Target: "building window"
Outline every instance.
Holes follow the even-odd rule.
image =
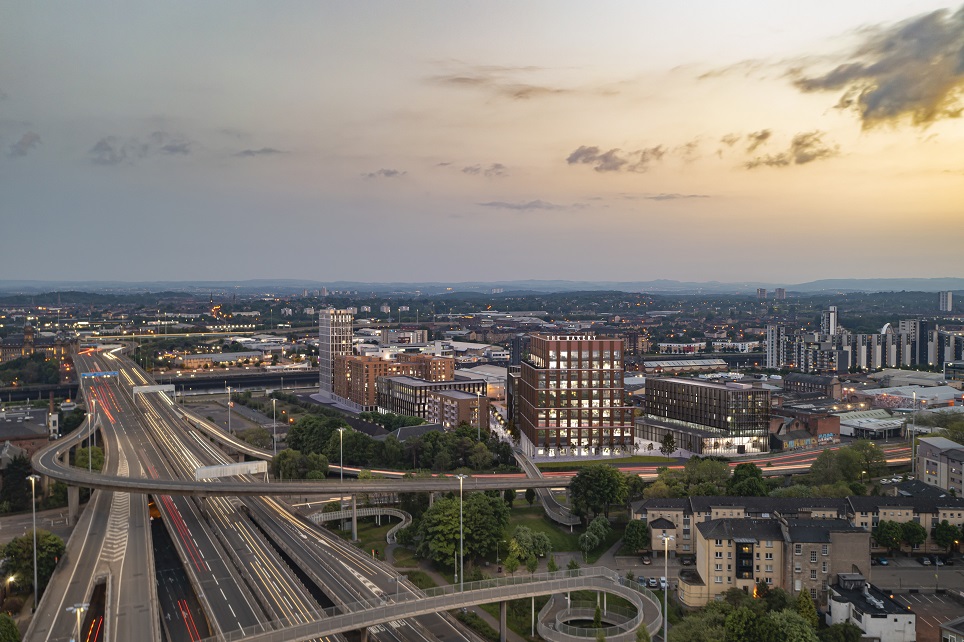
[[[794,554],[797,555],[801,555],[802,553],[802,544],[797,543],[799,544],[795,544],[794,550]]]
[[[723,556],[721,551],[716,551],[715,554],[715,558],[718,559],[722,559]]]
[[[715,545],[718,546],[722,546],[722,539],[716,539],[715,541]]]
[[[810,562],[812,563],[816,563],[817,559],[817,553],[814,549],[810,553]]]
[[[828,564],[826,561],[822,563],[822,571],[823,573],[827,573],[828,571]]]
[[[772,577],[767,577],[766,576],[765,581],[767,585],[772,585],[773,581]]]
[[[714,577],[714,582],[718,584],[723,582],[723,580],[722,576],[718,576],[720,575]]]
[[[720,572],[724,569],[722,569],[722,564],[715,564],[715,571]]]
[[[773,553],[766,553],[765,555],[765,559],[768,560],[773,560]]]
[[[796,565],[795,563],[794,572],[796,573],[800,573],[801,571],[801,567],[799,563],[797,563]]]
[[[817,573],[816,569],[811,569],[810,574],[810,579],[812,580],[816,580],[817,578]]]
[[[773,546],[773,541],[771,540],[767,540],[765,545],[767,549],[768,548],[772,548]]]
[[[823,544],[821,548],[821,555],[826,556],[829,554],[829,545],[827,544]]]
[[[811,588],[810,590],[810,594],[812,599],[816,600],[817,596],[817,591],[815,588]]]

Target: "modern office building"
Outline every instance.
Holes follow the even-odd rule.
[[[953,312],[953,293],[950,291],[944,291],[939,293],[939,310],[942,312]]]
[[[583,335],[558,335],[532,334],[528,356],[521,363],[517,394],[513,410],[516,424],[524,436],[531,453],[536,456],[607,456],[625,452],[634,445],[632,408],[625,401],[623,360],[624,352],[624,339]]]
[[[480,395],[486,399],[487,388],[485,380],[462,379],[437,381],[433,382],[409,376],[390,376],[380,378],[377,385],[378,411],[427,419],[430,396],[434,393],[444,391],[461,391],[476,397]]]
[[[331,396],[334,392],[334,359],[338,356],[347,356],[352,354],[353,336],[353,315],[346,310],[331,309],[322,309],[319,313],[319,358],[320,392]]]
[[[652,378],[647,381],[646,416],[637,421],[637,433],[641,438],[660,443],[667,434],[672,434],[677,447],[698,454],[730,455],[769,451],[770,390],[750,384],[731,382],[720,383],[696,379],[674,378]]]

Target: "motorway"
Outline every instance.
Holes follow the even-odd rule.
[[[187,590],[196,593],[204,610],[196,614],[181,606],[173,613],[165,613],[163,622],[172,640],[193,640],[243,629],[273,630],[276,622],[305,623],[303,614],[319,612],[321,603],[349,603],[377,598],[389,591],[416,591],[381,563],[373,563],[359,549],[320,531],[304,518],[294,516],[285,505],[266,497],[231,498],[251,480],[237,480],[233,483],[201,482],[234,491],[206,497],[159,494],[171,484],[192,478],[197,467],[228,463],[227,456],[211,444],[210,437],[193,421],[188,423],[164,393],[129,394],[132,386],[150,384],[143,373],[121,358],[109,354],[76,356],[78,372],[119,371],[121,380],[97,377],[86,392],[98,398],[97,410],[110,460],[104,476],[128,490],[143,484],[155,490],[155,509],[161,514],[191,582],[187,587],[165,586],[165,604],[188,604]],[[144,533],[139,550],[129,546],[125,557],[143,589],[154,591],[155,582],[142,580],[153,576],[146,495],[98,491],[76,532],[86,534],[70,544],[85,559],[83,564],[61,564],[63,580],[49,589],[46,596],[60,595],[60,601],[44,598],[35,628],[40,639],[59,640],[70,636],[71,617],[58,617],[68,605],[90,601],[90,585],[72,579],[94,575],[86,569],[96,569],[110,557],[111,524],[126,527],[132,516],[125,509],[136,497],[143,517],[136,525]],[[393,622],[372,631],[372,637],[383,642],[428,642],[434,639],[476,641],[446,614],[435,614],[410,622]],[[156,609],[144,610],[138,629],[118,629],[107,639],[158,639]],[[72,480],[75,474],[90,475],[64,466],[57,458],[85,435],[76,432],[53,445],[45,461]],[[118,587],[114,594],[120,596],[120,613],[127,601],[156,605],[156,592],[150,600]],[[295,571],[276,549],[285,550],[300,570]],[[42,629],[39,623],[49,619],[53,624]],[[273,495],[279,486],[270,486]]]

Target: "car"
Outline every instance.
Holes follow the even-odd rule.
[[[647,565],[653,564],[652,563],[652,559],[650,555],[646,554],[641,556],[641,560],[642,564]]]
[[[681,558],[680,562],[682,566],[690,566],[694,563],[692,558],[688,557],[685,557]]]
[[[953,566],[954,564],[953,558],[949,557],[946,557],[942,558],[944,565],[949,566]]]
[[[901,477],[893,477],[891,480],[892,483],[898,483],[902,481],[903,481]]]
[[[662,590],[666,590],[668,585],[666,577],[660,577],[659,580],[659,588]]]
[[[870,562],[871,566],[875,566],[878,565],[879,562],[878,562],[877,558],[871,558]]]
[[[878,563],[883,566],[885,566],[889,565],[889,561],[888,559],[884,557],[880,557],[879,559],[878,557]]]
[[[944,566],[944,561],[938,556],[934,556],[932,562],[933,560],[933,565],[938,566]]]
[[[885,478],[880,480],[880,484],[885,485],[890,484],[891,482],[891,480],[887,478]]]
[[[653,577],[650,577],[647,582],[647,586],[650,588],[658,588],[659,584],[657,578]]]
[[[926,557],[922,557],[918,559],[920,563],[925,566],[930,566],[931,564],[931,560]]]

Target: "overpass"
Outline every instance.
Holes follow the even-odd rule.
[[[376,625],[403,619],[482,604],[500,602],[502,619],[504,624],[506,601],[583,590],[592,590],[621,596],[635,605],[639,614],[637,624],[644,624],[651,636],[658,630],[661,622],[660,603],[654,594],[634,582],[630,583],[615,571],[604,567],[591,567],[583,569],[570,570],[466,583],[464,592],[457,586],[445,586],[425,591],[423,595],[398,602],[390,596],[310,613],[300,614],[298,620],[275,622],[208,638],[201,642],[304,642],[325,636],[355,630],[363,630]],[[505,631],[503,623],[502,640]]]

